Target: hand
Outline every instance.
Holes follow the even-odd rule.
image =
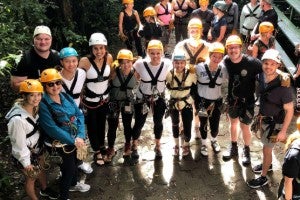
[[[33,165],[29,165],[24,168],[27,172],[34,170],[33,169]]]
[[[290,77],[288,73],[282,72],[279,73],[279,74],[281,82],[281,86],[284,87],[290,87],[290,81],[291,83],[290,78]]]
[[[75,141],[75,146],[78,148],[83,147],[81,146],[85,145],[85,143],[83,139],[81,138],[76,138]]]
[[[286,132],[284,132],[281,130],[278,134],[276,138],[276,142],[283,142],[284,143],[285,142],[287,138],[286,137]]]

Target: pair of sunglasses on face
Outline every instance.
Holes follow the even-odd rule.
[[[56,86],[62,85],[62,81],[60,80],[53,82],[49,82],[45,84],[49,87],[54,87],[54,85],[58,85]]]

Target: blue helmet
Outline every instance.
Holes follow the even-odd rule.
[[[77,58],[78,54],[77,52],[74,48],[70,47],[66,47],[62,49],[61,48],[60,55],[60,59],[63,59],[67,57],[76,56]]]

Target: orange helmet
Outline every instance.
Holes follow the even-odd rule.
[[[236,35],[230,35],[227,39],[225,45],[227,47],[229,45],[235,44],[242,45],[242,41],[240,37]]]
[[[149,7],[147,7],[143,12],[143,17],[154,16],[156,16],[156,12],[154,8],[151,6]]]
[[[147,50],[152,49],[158,49],[163,51],[163,45],[161,41],[159,40],[152,39],[154,40],[150,40],[147,47]]]
[[[122,0],[122,4],[125,4],[134,3],[134,0]]]
[[[197,28],[201,29],[203,27],[202,24],[201,20],[198,18],[193,18],[189,20],[188,24],[188,28]]]
[[[117,57],[118,61],[120,59],[125,59],[133,61],[133,55],[131,51],[127,49],[122,49],[118,52]]]
[[[270,22],[264,21],[266,22],[262,22],[259,26],[259,33],[263,33],[272,32],[274,31],[274,27],[272,23]]]
[[[59,80],[63,78],[62,77],[59,72],[56,69],[52,68],[48,68],[50,69],[46,69],[41,73],[40,82],[44,83],[46,82],[50,82],[55,80]]]
[[[33,79],[29,79],[22,81],[20,84],[19,92],[21,93],[25,92],[26,93],[32,93],[36,92],[41,93],[43,92],[43,87],[41,83],[37,80]]]
[[[201,6],[205,6],[209,4],[209,0],[199,0],[199,5]]]
[[[220,53],[224,54],[225,50],[224,45],[222,43],[218,42],[215,42],[211,44],[209,48],[209,52],[212,53]]]

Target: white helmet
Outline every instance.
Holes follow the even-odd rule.
[[[178,49],[176,50],[175,50],[172,56],[172,60],[174,61],[179,60],[184,60],[185,61],[186,60],[185,53],[183,50]]]
[[[98,45],[103,45],[107,46],[107,40],[105,36],[103,35],[105,34],[99,33],[93,33],[90,38],[89,41],[89,46]]]

